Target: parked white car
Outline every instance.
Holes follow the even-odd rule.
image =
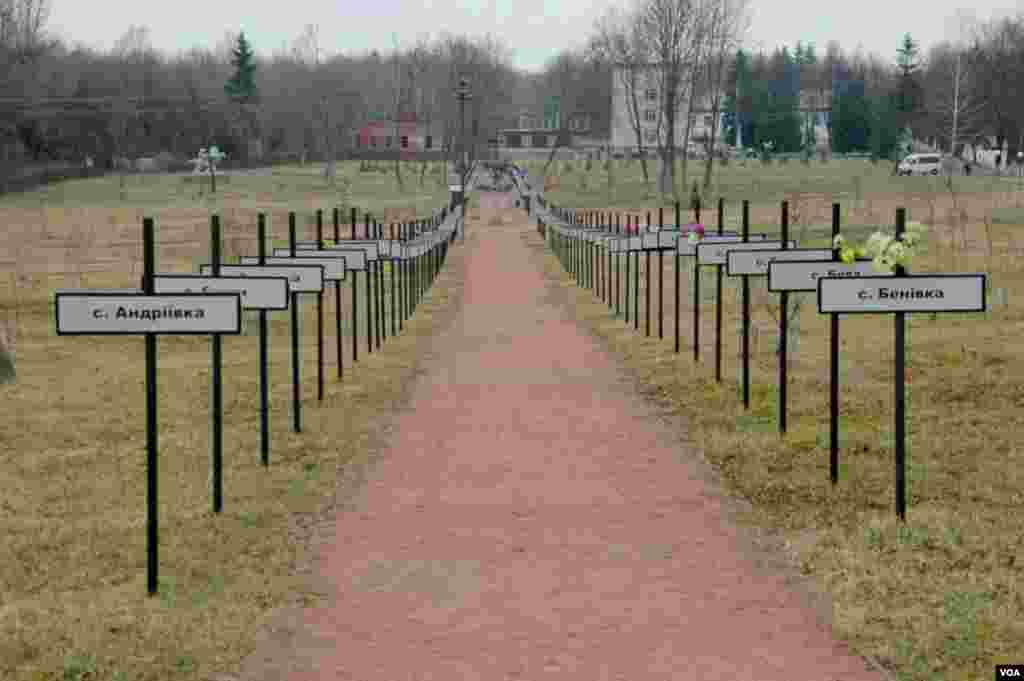
[[[938,154],[911,154],[903,159],[899,164],[897,168],[897,174],[902,176],[919,175],[939,175],[942,165],[942,157]]]

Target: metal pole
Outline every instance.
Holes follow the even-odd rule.
[[[895,312],[894,408],[895,464],[895,503],[897,516],[902,521],[906,520],[905,440],[905,312]],[[905,229],[906,208],[898,208],[896,214],[895,239],[902,242]],[[906,277],[906,269],[898,265],[894,270],[894,277]]]
[[[297,293],[291,293],[291,321],[293,400],[293,430],[297,433],[301,432],[301,410],[300,377],[299,332],[299,308],[298,304],[299,298]],[[289,212],[288,216],[289,226],[289,245],[291,258],[296,258],[296,212]]]
[[[147,479],[147,591],[150,596],[156,595],[158,588],[158,441],[157,339],[156,334],[146,333],[145,338],[146,421]],[[143,218],[143,292],[148,295],[154,295],[155,253],[155,233],[153,218]]]
[[[674,303],[675,310],[674,317],[675,335],[674,350],[677,355],[680,351],[680,257],[677,246],[673,251],[674,259],[674,292],[675,290]],[[680,202],[676,201],[674,206],[675,210],[675,221],[676,227],[681,237],[681,209]]]
[[[788,338],[788,291],[781,291],[780,296],[780,319],[779,364],[779,389],[778,422],[780,435],[784,435],[787,427],[786,415],[787,389],[787,360]],[[788,215],[788,201],[781,201],[781,249],[786,250],[788,246],[789,232]]]
[[[262,308],[259,312],[259,345],[260,367],[260,408],[261,420],[260,429],[261,463],[265,466],[269,466],[269,396],[268,373],[268,345],[267,311]],[[265,265],[266,249],[266,215],[262,212],[258,214],[257,230],[259,265]]]
[[[343,380],[343,339],[342,316],[341,293],[341,281],[335,281],[336,332],[336,350],[338,365],[338,379]],[[340,242],[340,210],[336,206],[333,210],[333,219],[334,237],[335,243]]]
[[[694,362],[699,361],[699,337],[700,327],[699,323],[700,299],[700,264],[699,260],[696,256],[694,259],[694,295],[693,302],[694,306],[693,315],[693,346]],[[700,200],[698,197],[694,203],[695,222],[699,225],[701,218],[701,207]]]
[[[211,340],[212,375],[211,392],[212,429],[211,440],[213,513],[221,513],[223,506],[222,478],[223,472],[222,458],[223,454],[223,441],[222,410],[223,406],[221,373],[222,365],[222,347],[220,334],[213,334]],[[211,239],[210,243],[212,276],[220,277],[221,243],[220,219],[218,215],[211,215]]]
[[[716,272],[717,277],[716,284],[716,343],[715,372],[716,382],[721,383],[722,377],[722,338],[723,304],[722,298],[723,294],[723,269],[722,265],[716,265]],[[718,198],[718,231],[719,235],[724,234],[724,198]]]
[[[838,465],[839,433],[838,429],[839,411],[839,316],[836,312],[830,315],[830,480],[833,486],[838,483]],[[840,231],[840,207],[839,203],[832,203],[832,232],[833,244]],[[840,258],[840,249],[833,249],[833,262],[838,262]]]
[[[741,314],[742,324],[742,394],[744,407],[749,410],[750,404],[750,363],[749,358],[750,322],[750,297],[749,280],[748,276],[741,276],[742,306]],[[749,200],[744,200],[742,206],[742,235],[743,243],[749,243]]]
[[[324,324],[323,301],[323,292],[322,290],[317,293],[317,317],[318,339],[317,353],[318,375],[318,401],[323,401],[324,393],[324,363],[323,359],[324,351]],[[323,214],[322,209],[316,209],[316,233],[317,249],[323,248]]]

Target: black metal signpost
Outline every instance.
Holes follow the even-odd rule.
[[[624,296],[624,321],[628,327],[630,320],[630,295],[629,297],[631,278],[631,261],[630,252],[628,246],[632,231],[631,225],[632,221],[631,216],[626,214],[626,232],[624,240],[625,248],[620,247],[625,256],[625,277]]]
[[[322,291],[317,294],[317,321],[318,337],[317,356],[318,378],[318,401],[323,401],[324,395],[324,325],[323,302],[323,293]],[[323,247],[323,214],[322,209],[317,209],[315,215],[316,223],[316,240],[318,249]]]
[[[298,294],[293,292],[290,304],[291,309],[292,363],[293,429],[296,433],[301,432],[301,400],[299,338],[299,313]],[[290,211],[288,215],[289,227],[289,251],[292,258],[296,258],[296,215],[294,211]]]
[[[651,251],[645,248],[645,337],[650,337],[651,325]],[[647,228],[650,229],[650,210],[647,213]]]
[[[722,306],[723,284],[723,276],[722,265],[716,266],[716,342],[715,365],[715,381],[721,383],[722,365],[722,327],[723,311]],[[724,235],[724,198],[718,198],[718,235]]]
[[[144,218],[143,223],[143,269],[142,292],[90,292],[58,291],[55,297],[56,331],[58,335],[143,335],[145,339],[147,485],[147,592],[151,596],[158,592],[158,441],[157,334],[191,335],[240,334],[242,315],[241,294],[237,292],[156,294],[155,289],[155,231],[153,218]]]
[[[659,248],[658,253],[658,339],[664,339],[663,329],[664,314],[663,301],[664,277],[663,250]],[[658,222],[659,232],[664,228],[664,210],[663,206],[659,206]]]
[[[366,273],[366,292],[367,324],[366,328],[367,334],[367,354],[373,353],[374,327],[374,309],[372,292],[373,268],[373,264],[368,262]],[[369,213],[364,213],[364,239],[370,239],[370,217]]]
[[[694,294],[693,301],[693,345],[694,361],[699,362],[699,340],[700,324],[699,326],[700,275],[701,271],[699,258],[695,258],[694,263],[694,286],[693,290]],[[701,220],[701,203],[699,197],[695,197],[693,204],[694,216],[694,220],[696,224],[700,224]]]
[[[396,310],[397,309],[396,292],[396,267],[393,252],[396,247],[395,232],[395,225],[393,222],[390,229],[390,237],[391,243],[390,248],[391,254],[388,261],[389,265],[390,282],[391,314],[391,324],[392,336],[397,335],[398,322]]]
[[[741,319],[742,329],[742,396],[744,408],[749,409],[750,403],[749,341],[750,321],[750,296],[749,281],[748,277],[742,277],[741,285],[742,299]],[[743,200],[742,207],[742,243],[749,243],[749,200]]]
[[[905,314],[916,312],[985,312],[987,306],[986,275],[979,273],[962,274],[908,275],[903,267],[896,266],[892,276],[834,277],[818,277],[818,307],[820,313],[877,313],[894,315],[895,356],[894,363],[894,402],[895,508],[897,517],[904,522],[906,518],[905,440]],[[906,214],[904,207],[896,211],[896,240],[901,241],[905,232]]]
[[[338,379],[343,380],[343,337],[342,316],[341,293],[341,281],[335,281],[336,332],[336,350],[338,365]],[[340,240],[340,210],[336,206],[333,210],[333,225],[334,231],[333,235],[335,243]]]
[[[675,298],[674,302],[675,310],[674,318],[675,332],[675,337],[674,350],[677,355],[680,351],[680,255],[677,247],[674,252],[674,282]],[[675,222],[677,231],[681,237],[682,233],[681,228],[681,212],[680,201],[675,201]]]
[[[220,334],[213,334],[211,338],[211,359],[212,365],[211,404],[212,429],[211,440],[213,513],[221,513],[223,506],[222,461],[223,453],[222,404],[222,349]],[[212,273],[214,277],[220,276],[220,253],[221,239],[220,220],[218,215],[211,215],[211,259]]]
[[[261,434],[260,439],[261,463],[265,466],[269,466],[269,400],[268,355],[268,335],[266,311],[262,308],[259,312],[259,346],[260,380],[260,430]],[[261,266],[265,264],[266,240],[266,216],[261,211],[258,215],[257,224],[258,255]]]
[[[788,305],[789,295],[788,291],[782,291],[780,295],[780,323],[779,355],[778,359],[779,379],[778,429],[780,435],[784,435],[787,428],[787,386],[788,322]],[[783,200],[781,204],[781,241],[783,250],[788,249],[789,232],[788,215],[788,201]]]
[[[378,259],[375,266],[375,292],[377,305],[376,322],[376,348],[380,350],[384,338],[386,338],[384,314],[385,315],[383,267],[385,261]],[[376,220],[374,220],[375,234],[374,238],[379,241],[382,237],[383,226]]]

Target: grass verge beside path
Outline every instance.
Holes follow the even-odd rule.
[[[19,382],[1,389],[11,417],[0,422],[0,533],[7,549],[0,563],[0,677],[14,681],[198,681],[236,668],[253,649],[256,629],[269,611],[297,597],[312,598],[298,569],[314,518],[331,510],[339,476],[366,459],[393,408],[400,406],[431,336],[449,320],[461,297],[462,253],[456,245],[445,268],[402,331],[371,355],[360,346],[359,363],[353,368],[347,344],[344,381],[328,369],[324,403],[316,402],[315,305],[303,305],[303,433],[291,432],[290,370],[287,314],[278,314],[271,326],[271,462],[267,469],[259,464],[257,344],[252,335],[224,339],[224,512],[212,515],[209,485],[209,338],[166,338],[159,340],[160,442],[160,587],[158,597],[147,598],[145,588],[145,429],[142,340],[138,338],[57,338],[48,301],[41,300],[21,310],[23,337],[18,359]],[[327,330],[333,329],[333,305],[327,304]],[[329,332],[326,356],[335,355]]]
[[[907,316],[908,518],[904,525],[896,521],[893,506],[892,402],[892,319],[878,315],[842,318],[840,483],[833,489],[828,480],[828,319],[816,313],[813,299],[804,305],[800,350],[790,355],[788,433],[783,439],[777,432],[776,354],[752,358],[751,411],[744,414],[739,392],[735,319],[725,323],[723,384],[714,383],[713,351],[703,346],[700,364],[694,364],[691,345],[692,296],[687,277],[682,277],[681,353],[673,354],[672,279],[666,281],[666,339],[643,338],[643,316],[639,333],[611,315],[605,303],[574,284],[550,252],[542,255],[547,278],[567,290],[574,316],[632,371],[648,399],[690,423],[687,436],[719,472],[731,493],[753,504],[748,523],[784,536],[798,567],[832,597],[835,630],[861,654],[876,659],[900,681],[970,681],[991,676],[993,664],[1017,662],[1024,645],[1024,563],[1018,556],[1024,537],[1024,453],[1018,444],[1024,421],[1019,362],[1024,316],[1020,303],[992,310],[988,315]],[[714,305],[703,303],[701,345],[714,338]],[[523,236],[532,247],[543,248],[541,237],[532,231]],[[921,259],[924,271],[938,265],[938,253]],[[725,296],[727,314],[736,303],[731,289]],[[1015,274],[997,267],[1003,283]]]

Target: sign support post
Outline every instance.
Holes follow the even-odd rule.
[[[146,333],[145,338],[145,356],[147,415],[146,419],[147,465],[147,589],[150,596],[156,595],[158,588],[158,438],[157,339],[155,333]],[[146,295],[154,295],[155,253],[155,231],[153,218],[143,218],[143,290]]]
[[[323,291],[321,290],[317,295],[317,308],[318,346],[317,353],[318,375],[318,401],[322,402],[324,397],[324,334]],[[323,213],[322,209],[316,209],[316,233],[317,249],[323,248]]]
[[[749,279],[746,275],[741,279],[742,291],[741,315],[742,319],[742,396],[744,408],[750,410],[750,363],[749,352],[750,330],[750,298]],[[749,243],[749,200],[744,200],[742,206],[742,243]]]
[[[787,427],[786,417],[787,393],[787,361],[788,339],[788,291],[781,291],[780,296],[780,328],[779,353],[779,389],[778,426],[780,435],[785,435]],[[781,201],[781,249],[788,249],[789,230],[788,217],[788,201]]]
[[[664,289],[664,275],[663,252],[659,247],[658,254],[658,309],[659,313],[658,324],[658,338],[663,340],[664,336],[663,330],[664,314],[663,297]],[[659,232],[664,228],[664,207],[659,205],[658,222]]]
[[[269,394],[267,332],[267,313],[266,309],[259,309],[259,345],[260,367],[260,433],[261,463],[265,466],[269,466]],[[259,265],[265,265],[266,243],[266,215],[262,212],[258,214],[257,230]]]
[[[397,335],[396,329],[398,324],[396,288],[396,263],[392,252],[388,260],[389,267],[391,296],[391,331],[393,337]],[[395,224],[392,223],[390,231],[391,248],[395,247]]]
[[[212,431],[211,440],[213,512],[219,514],[223,508],[223,461],[222,392],[221,372],[222,368],[222,352],[221,335],[214,333],[211,338],[212,369],[211,402]],[[221,254],[221,239],[220,216],[215,214],[211,216],[211,239],[210,243],[212,274],[215,278],[220,276]]]
[[[292,359],[293,399],[293,428],[296,433],[301,432],[301,406],[300,383],[299,326],[299,315],[298,294],[292,291],[290,304],[291,310]],[[289,229],[289,244],[290,254],[292,258],[296,257],[296,213],[292,211],[288,213]]]
[[[336,351],[338,363],[338,377],[339,381],[343,379],[343,338],[342,317],[341,294],[341,282],[336,280],[335,285],[336,327]],[[340,241],[340,210],[336,206],[333,210],[333,218],[334,238],[335,242]]]
[[[838,428],[839,410],[839,313],[830,314],[830,481],[834,487],[838,481],[839,455],[839,432]],[[832,203],[832,233],[833,245],[840,232],[840,203]],[[840,254],[839,249],[833,248],[833,262],[838,262]]]
[[[723,303],[722,299],[723,293],[723,276],[722,265],[716,265],[716,272],[717,276],[716,283],[716,343],[715,366],[715,376],[716,382],[721,383],[722,377],[722,335]],[[724,233],[724,198],[720,197],[718,200],[718,232],[720,236]]]
[[[680,257],[677,246],[674,253],[674,280],[675,298],[674,302],[675,306],[674,322],[675,328],[675,339],[674,350],[677,355],[680,351]],[[676,228],[681,236],[681,226],[680,202],[676,200],[675,205],[675,220]]]
[[[693,350],[694,362],[699,362],[699,335],[700,329],[699,318],[700,304],[699,306],[700,294],[700,264],[699,260],[695,258],[694,265],[693,329]],[[693,206],[696,224],[700,224],[701,216],[701,205],[700,198],[696,197]]]
[[[895,458],[895,501],[896,513],[900,521],[905,521],[906,513],[905,448],[905,313],[901,311],[895,313],[894,328],[895,335],[894,418]],[[896,212],[895,241],[902,242],[905,229],[905,208],[898,208]],[[895,266],[893,276],[900,279],[908,274],[903,266]]]
[[[371,354],[373,350],[374,329],[373,316],[372,280],[373,264],[368,261],[366,273],[366,288],[367,324],[366,328],[367,334],[367,354]],[[370,239],[369,225],[370,217],[369,213],[364,213],[364,239]]]

